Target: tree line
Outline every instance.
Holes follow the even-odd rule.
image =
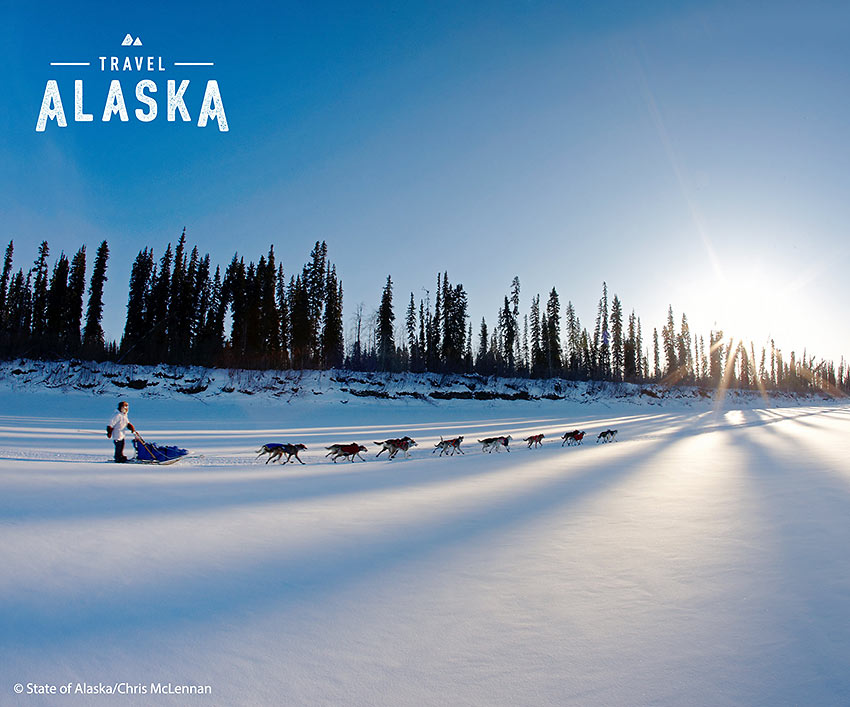
[[[109,250],[106,240],[97,249],[88,280],[85,245],[69,258],[63,251],[50,267],[48,242],[42,242],[31,268],[13,271],[14,242],[7,245],[0,282],[0,355],[5,357],[76,358],[144,364],[199,365],[213,367],[295,369],[346,368],[365,371],[473,373],[496,376],[689,385],[802,392],[818,389],[850,393],[850,368],[842,357],[839,365],[792,351],[786,356],[773,342],[757,351],[753,343],[724,337],[723,330],[712,330],[706,338],[691,332],[686,314],[677,320],[670,306],[662,331],[647,332],[633,309],[629,313],[616,293],[611,296],[604,282],[592,328],[584,327],[571,301],[563,307],[555,286],[544,297],[534,294],[527,312],[520,313],[520,278],[515,277],[489,324],[483,317],[475,333],[468,312],[468,296],[463,284],[451,282],[448,272],[437,273],[435,288],[417,299],[411,292],[403,319],[397,321],[392,277],[388,275],[376,308],[368,311],[361,303],[355,309],[347,338],[343,321],[343,288],[325,242],[316,242],[301,270],[287,274],[271,248],[254,263],[237,254],[223,270],[195,247],[188,250],[185,229],[174,246],[170,243],[159,259],[147,246],[138,253],[131,269],[125,325],[120,341],[106,341],[101,323]]]

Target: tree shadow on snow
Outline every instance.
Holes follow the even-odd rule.
[[[494,495],[485,506],[464,507],[423,524],[415,519],[400,529],[380,527],[371,535],[347,542],[344,537],[327,546],[281,549],[281,556],[270,550],[261,558],[229,563],[225,568],[211,562],[208,568],[184,577],[177,573],[155,584],[115,586],[103,590],[98,598],[74,596],[73,586],[61,596],[38,598],[38,592],[24,593],[7,602],[0,620],[0,645],[17,650],[36,649],[39,645],[64,646],[95,637],[122,636],[183,625],[187,627],[234,615],[255,614],[268,607],[278,611],[318,594],[332,593],[375,574],[410,562],[451,552],[469,543],[485,542],[489,536],[507,532],[552,513],[572,513],[595,496],[648,469],[652,458],[693,433],[685,424],[665,439],[633,446],[634,454],[622,457],[622,446],[606,445],[618,454],[614,462],[603,449],[563,449],[563,464],[534,479],[514,493]],[[519,475],[536,461],[525,458],[519,467],[512,452],[510,461],[504,454],[494,469],[477,470],[465,475],[460,464],[439,473],[445,482],[495,474]],[[364,474],[328,480],[338,484],[344,479],[353,493],[361,492]],[[372,489],[386,489],[385,474],[364,475]],[[583,451],[582,460],[571,471],[570,460]],[[253,497],[252,502],[267,504],[275,499]],[[184,512],[195,508],[183,505]],[[294,497],[282,494],[288,502]],[[316,498],[313,491],[305,497]]]

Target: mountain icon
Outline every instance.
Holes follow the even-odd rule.
[[[127,34],[120,45],[125,46],[142,46],[141,40],[138,36],[135,40],[131,34]]]

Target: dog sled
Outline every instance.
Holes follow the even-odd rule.
[[[158,445],[151,442],[147,442],[140,437],[138,437],[132,441],[136,452],[136,462],[143,463],[163,465],[173,464],[188,454],[188,450],[173,446]]]

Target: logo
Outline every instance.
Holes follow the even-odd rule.
[[[163,93],[156,78],[173,67],[214,67],[213,61],[166,61],[163,56],[125,56],[98,56],[96,61],[62,61],[50,62],[50,67],[88,67],[88,71],[97,71],[110,74],[125,73],[147,76],[136,82],[131,94],[138,105],[132,113],[137,121],[147,123],[156,120],[160,112],[160,104],[164,103],[167,122],[176,122],[178,113],[182,122],[192,122],[193,118],[185,101],[185,94],[192,79],[180,79],[179,87],[176,79],[166,79]],[[53,120],[58,128],[67,128],[68,123],[58,80],[52,78],[47,81],[35,129],[43,133]],[[220,132],[227,132],[229,128],[218,82],[214,79],[208,79],[203,98],[197,110],[197,127],[203,128],[215,121]],[[101,117],[101,122],[110,122],[115,115],[122,122],[130,122],[130,117],[125,96],[125,88],[120,79],[115,78],[110,81]],[[86,96],[84,79],[73,77],[74,101],[73,121],[77,123],[94,122],[95,114],[85,112],[92,104]],[[143,47],[141,38],[127,34],[121,43],[122,47]],[[66,80],[62,79],[62,84],[67,96]],[[164,102],[156,99],[164,93]]]

